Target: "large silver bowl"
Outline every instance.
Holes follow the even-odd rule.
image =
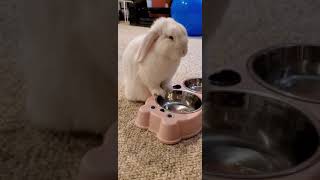
[[[183,114],[188,113],[192,113],[199,110],[201,107],[202,103],[200,98],[196,95],[192,93],[186,91],[178,90],[174,90],[166,93],[165,97],[159,96],[155,99],[160,106],[169,111],[175,113]]]
[[[284,95],[309,102],[320,103],[320,46],[302,46],[287,46],[265,50],[256,54],[256,55],[249,60],[249,71],[254,78],[264,86],[268,88]]]
[[[282,175],[288,173],[295,172],[307,166],[313,162],[319,145],[319,140],[318,129],[314,122],[303,113],[292,106],[272,98],[248,93],[220,91],[209,93],[209,95],[204,102],[203,131],[203,172],[206,177],[213,177],[217,175],[247,179],[253,177],[266,178],[269,176]]]

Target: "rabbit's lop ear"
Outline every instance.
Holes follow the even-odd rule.
[[[159,37],[159,33],[157,31],[153,31],[151,30],[144,38],[142,43],[141,44],[137,54],[137,56],[136,58],[138,62],[142,62],[143,60],[150,51],[151,48],[158,38]]]

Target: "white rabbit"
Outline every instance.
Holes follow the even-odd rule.
[[[181,58],[185,56],[188,50],[188,38],[186,30],[183,26],[175,21],[171,18],[167,18],[161,17],[156,20],[151,27],[148,33],[137,37],[130,42],[126,48],[123,55],[124,79],[125,97],[131,101],[146,101],[146,99],[152,95],[157,96],[159,95],[164,96],[165,92],[164,88],[168,88],[168,84],[175,73],[180,63]]]

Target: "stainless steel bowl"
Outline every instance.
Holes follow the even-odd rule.
[[[203,131],[203,169],[205,176],[215,176],[217,175],[240,178],[261,177],[265,178],[269,176],[279,175],[297,171],[307,166],[311,162],[310,158],[316,153],[319,145],[319,137],[317,129],[314,123],[304,114],[292,106],[275,99],[249,93],[218,91],[210,93],[204,102]]]
[[[192,78],[194,79],[189,79],[185,81],[184,82],[185,87],[190,90],[196,92],[201,92],[202,90],[202,79],[200,78]]]
[[[320,46],[290,46],[261,51],[249,60],[249,70],[254,78],[264,86],[279,93],[298,99],[316,103],[320,103]]]
[[[167,92],[165,96],[166,97],[158,96],[156,99],[157,103],[162,107],[170,112],[182,114],[195,112],[201,108],[202,103],[200,98],[194,94],[186,91],[176,90],[172,90],[174,91]]]

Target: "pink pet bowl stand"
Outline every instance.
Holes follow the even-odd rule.
[[[153,96],[147,99],[146,103],[139,109],[138,114],[135,120],[135,125],[140,128],[149,130],[155,134],[159,141],[165,144],[175,144],[183,140],[194,136],[200,132],[202,128],[202,109],[201,104],[202,96],[201,91],[196,92],[185,86],[190,80],[188,80],[180,84],[173,86],[173,90],[166,95],[167,101],[161,105],[159,102],[158,97]],[[198,106],[196,109],[190,112],[181,112],[181,107],[192,104],[196,100],[201,101],[193,106]],[[174,101],[180,98],[180,103]],[[170,104],[174,109],[175,110],[170,110]],[[173,98],[174,95],[177,98]]]

